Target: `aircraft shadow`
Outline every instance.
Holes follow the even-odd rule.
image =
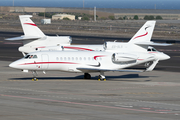
[[[132,82],[138,81],[136,82],[141,81],[141,82],[144,81],[152,81],[150,80],[139,80],[136,78],[149,78],[149,76],[139,76],[139,74],[126,74],[128,75],[113,76],[106,76],[106,79],[109,81],[134,81]],[[91,79],[82,79],[85,77],[82,75],[78,75],[80,76],[70,77],[38,77],[37,76],[38,80],[44,81],[42,80],[68,80],[66,81],[71,80],[97,80],[98,78],[98,76],[91,77]],[[23,80],[21,81],[26,80],[30,80],[33,78],[31,77],[26,77],[22,78],[11,78],[7,80]],[[158,77],[156,76],[150,76],[153,77]]]

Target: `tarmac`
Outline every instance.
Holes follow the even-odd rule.
[[[14,44],[1,40],[0,43],[0,112],[0,120],[30,120],[34,119],[43,120],[112,120],[179,120],[180,116],[180,88],[179,59],[180,53],[179,48],[179,44],[172,46],[163,48],[159,47],[158,50],[166,53],[171,56],[170,60],[160,62],[154,71],[150,72],[137,73],[119,72],[106,72],[105,74],[108,81],[97,81],[98,73],[91,73],[92,79],[88,80],[83,79],[83,73],[67,73],[56,71],[47,71],[47,74],[43,74],[42,72],[38,72],[38,81],[31,81],[32,77],[32,73],[22,73],[21,71],[10,68],[8,66],[13,60],[21,58],[22,55],[17,50],[19,43]],[[79,38],[75,38],[80,40],[79,42],[82,42]]]
[[[30,120],[34,119],[43,120],[57,120],[55,119],[64,120],[179,120],[180,116],[180,77],[178,72],[168,72],[158,71],[146,72],[138,74],[129,73],[111,72],[105,73],[108,81],[97,81],[98,73],[94,73],[91,80],[87,80],[83,79],[83,75],[79,73],[66,73],[55,71],[47,72],[47,74],[39,73],[39,81],[31,81],[32,75],[31,73],[23,73],[20,71],[7,67],[10,62],[4,61],[0,61],[0,116],[1,120],[25,120],[23,119]]]

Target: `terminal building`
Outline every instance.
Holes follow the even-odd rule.
[[[52,20],[64,20],[62,19],[67,18],[71,20],[75,20],[75,15],[63,14],[57,14],[52,16]]]

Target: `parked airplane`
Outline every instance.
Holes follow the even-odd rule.
[[[33,80],[37,80],[36,76],[37,76],[36,70],[37,71],[43,71],[45,74],[45,71],[49,71],[53,70],[69,72],[76,72],[74,73],[80,72],[84,73],[84,78],[89,80],[92,76],[88,73],[95,72],[100,72],[100,74],[98,78],[98,80],[106,80],[104,73],[105,72],[109,71],[130,72],[140,72],[142,71],[132,70],[127,70],[123,69],[125,68],[148,62],[153,61],[152,65],[151,65],[144,71],[152,71],[160,60],[165,60],[170,58],[169,56],[163,53],[154,50],[152,53],[150,50],[150,52],[145,49],[142,48],[143,51],[136,52],[134,48],[129,49],[129,47],[127,46],[129,50],[127,51],[111,52],[113,51],[45,51],[29,53],[23,58],[14,62],[9,65],[10,67],[22,70],[25,72],[32,71],[32,72],[34,76]]]
[[[72,39],[68,36],[55,36],[57,37],[46,36],[37,26],[30,18],[33,16],[29,15],[21,15],[19,16],[24,33],[24,36],[6,39],[7,40],[23,40],[24,45],[20,47],[19,46],[19,51],[23,53],[24,57],[25,55],[25,54],[37,51],[44,51],[69,50],[74,51],[72,50],[95,51],[100,51],[104,50],[104,47],[108,46],[108,49],[114,50],[118,50],[121,48],[118,46],[119,47],[115,46],[123,43],[117,42],[105,42],[104,45],[71,45]],[[150,42],[156,22],[154,21],[147,21],[141,28],[134,36],[130,41],[129,44],[136,44],[140,45],[138,42],[141,42],[141,46],[142,45],[163,45],[164,46],[168,44],[157,44]],[[146,43],[142,43],[142,41],[146,41]],[[111,47],[111,48],[109,47],[110,45]]]
[[[31,15],[21,15],[19,16],[21,24],[24,33],[25,34],[19,37],[9,38],[5,40],[15,41],[19,40],[23,40],[23,46],[19,47],[19,51],[23,53],[24,57],[26,52],[27,53],[32,52],[38,50],[38,48],[44,48],[44,46],[53,46],[70,45],[72,41],[72,40],[70,36],[46,36],[37,26],[30,18],[33,16]]]
[[[145,70],[148,71],[152,71],[160,60],[165,60],[170,58],[169,56],[161,52],[159,52],[154,48],[148,45],[160,45],[165,46],[169,44],[166,44],[154,43],[150,41],[153,31],[155,25],[155,21],[148,21],[132,38],[129,42],[125,43],[117,42],[108,42],[104,44],[103,49],[102,51],[95,51],[91,50],[79,51],[62,51],[58,50],[54,51],[40,51],[34,52],[29,54],[23,58],[14,62],[9,65],[10,67],[23,70],[25,72],[30,71],[28,70],[33,71],[34,76],[33,80],[36,80],[36,71],[41,71],[56,70],[70,72],[83,72],[84,74],[84,78],[91,78],[90,74],[88,73],[95,72],[100,72],[99,78],[97,79],[102,80],[106,80],[104,74],[104,72],[109,71],[115,71],[138,72],[135,70],[124,70],[125,68],[134,66],[139,64],[146,63],[153,61],[153,63]]]
[[[37,75],[36,71],[44,71],[52,70],[56,70],[70,72],[84,72],[84,78],[91,78],[89,73],[94,72],[100,72],[98,80],[106,80],[103,72],[110,71],[125,71],[138,72],[135,70],[124,70],[125,68],[152,61],[154,62],[145,71],[152,71],[160,60],[165,60],[170,58],[169,56],[163,53],[159,52],[154,48],[148,45],[157,46],[155,45],[166,46],[170,44],[165,44],[155,43],[150,41],[152,36],[156,21],[147,21],[141,28],[132,38],[129,42],[125,43],[117,42],[107,42],[103,45],[84,45],[83,47],[80,45],[71,45],[67,46],[65,45],[61,46],[60,44],[54,46],[53,44],[57,44],[55,40],[52,45],[47,45],[51,39],[47,40],[46,38],[47,44],[44,46],[40,46],[39,42],[43,43],[43,37],[38,38],[38,40],[33,41],[21,47],[25,49],[18,49],[22,52],[29,53],[29,54],[23,58],[14,62],[9,65],[10,67],[23,70],[25,72],[32,71],[34,76],[33,80],[36,80]],[[24,36],[20,37],[21,39],[37,38],[40,33],[42,37],[43,35],[40,31],[38,35],[34,33],[30,35],[28,34]],[[39,32],[39,28],[35,25],[31,23],[33,21],[29,21],[27,24],[31,29],[35,27]],[[63,49],[84,50],[82,51],[67,51]],[[20,38],[13,38],[10,40],[17,40]],[[36,52],[30,53],[32,51],[38,51]],[[24,26],[27,25],[22,22]],[[25,26],[23,29],[25,30]],[[98,49],[98,51],[94,50]]]

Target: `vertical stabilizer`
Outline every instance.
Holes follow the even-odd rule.
[[[129,42],[129,43],[133,43],[146,42],[150,42],[150,40],[151,40],[155,25],[156,21],[147,21],[141,28],[131,39]]]
[[[24,33],[25,36],[33,36],[40,37],[44,37],[45,35],[37,26],[30,18],[33,16],[31,15],[21,15],[19,16],[20,20]]]

